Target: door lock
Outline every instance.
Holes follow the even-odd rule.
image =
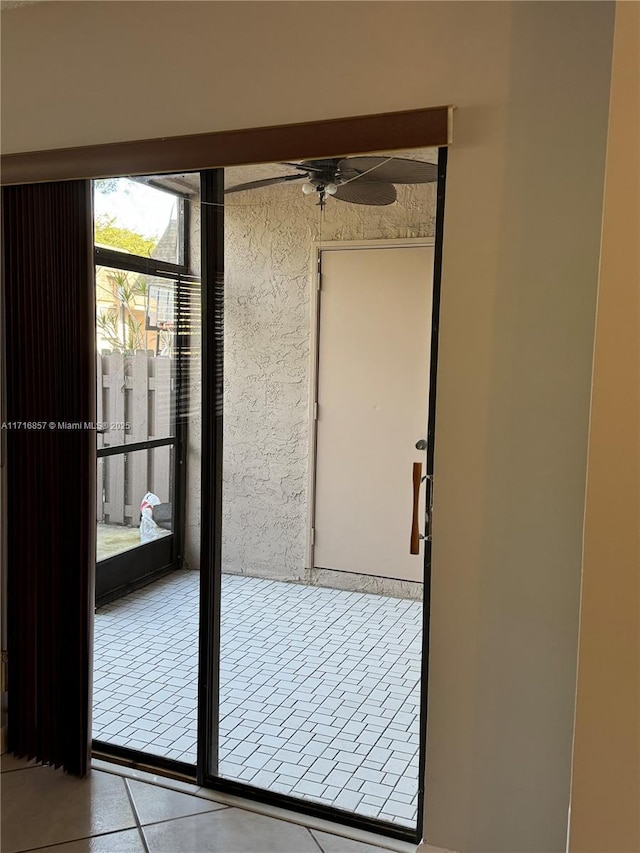
[[[427,449],[427,442],[425,439],[421,439],[416,442],[415,446],[417,450],[419,450],[423,451]]]

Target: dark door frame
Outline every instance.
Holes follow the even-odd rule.
[[[426,754],[429,624],[431,565],[430,517],[425,547],[418,815],[416,831],[221,778],[209,772],[212,745],[217,745],[217,729],[211,726],[217,701],[219,651],[220,562],[218,537],[221,509],[222,342],[216,316],[221,310],[223,261],[222,244],[222,170],[225,166],[418,147],[439,148],[429,406],[430,427],[427,452],[428,505],[432,505],[436,382],[447,150],[451,140],[452,107],[434,108],[289,125],[9,155],[1,156],[2,185],[189,171],[201,171],[204,200],[213,202],[203,220],[203,405],[201,595],[198,768],[127,749],[96,744],[95,755],[142,769],[162,770],[167,776],[194,780],[215,789],[417,843],[423,837],[424,785]]]

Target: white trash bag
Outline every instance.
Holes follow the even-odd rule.
[[[153,518],[153,507],[158,505],[162,502],[159,497],[153,493],[147,492],[144,496],[141,502],[140,507],[141,516],[140,521],[140,537],[141,543],[147,543],[159,538],[166,533],[156,523]]]

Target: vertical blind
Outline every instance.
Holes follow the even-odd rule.
[[[95,395],[93,254],[90,183],[85,181],[14,186],[2,189],[3,277],[5,291],[6,389],[7,541],[8,749],[16,755],[35,759],[83,776],[88,768],[90,741],[91,642],[95,552]]]

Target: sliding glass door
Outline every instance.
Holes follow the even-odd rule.
[[[134,761],[179,762],[185,772],[195,772],[196,754],[200,487],[200,295],[199,176],[186,174],[100,181],[95,183],[95,245],[97,413],[97,543],[93,726],[94,745],[99,749]]]
[[[420,835],[426,738],[426,683],[436,355],[444,154],[436,149],[411,150],[210,170],[194,175],[129,180],[129,201],[140,189],[174,197],[161,258],[153,245],[139,256],[140,242],[123,249],[122,236],[106,212],[104,245],[96,245],[99,353],[97,357],[100,397],[98,520],[104,584],[97,619],[96,739],[123,758],[178,770],[202,784],[408,839]]]
[[[203,569],[200,756],[202,782],[407,838],[419,831],[424,753],[425,600],[428,596],[430,494],[433,435],[433,326],[438,150],[415,150],[227,169],[208,178],[209,196],[204,195],[210,255],[207,310],[211,398],[207,402],[211,481],[203,483],[203,505],[209,505],[209,538],[203,542]]]

